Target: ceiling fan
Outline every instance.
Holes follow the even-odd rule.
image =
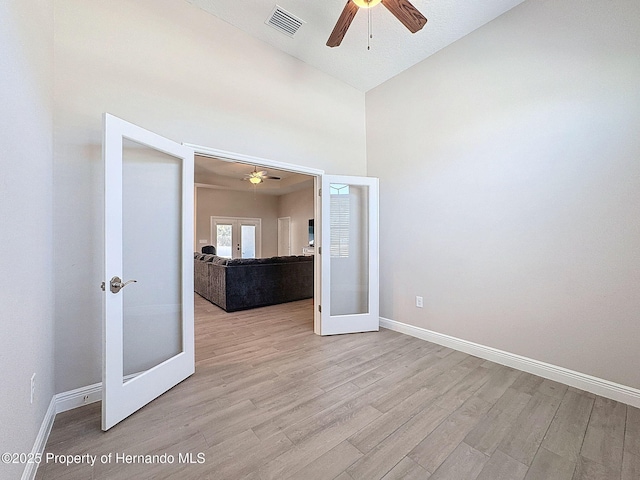
[[[404,25],[413,33],[415,33],[423,28],[427,20],[408,0],[348,0],[328,40],[326,45],[330,47],[335,47],[340,45],[359,8],[371,8],[381,3]]]
[[[279,177],[268,175],[267,171],[261,170],[263,171],[257,171],[257,167],[254,167],[254,171],[246,174],[243,180],[247,180],[251,183],[255,185],[262,183],[264,180],[268,179],[277,180],[282,179]]]

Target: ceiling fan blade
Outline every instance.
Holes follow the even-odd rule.
[[[427,21],[427,19],[407,0],[382,0],[382,4],[402,23],[413,33],[415,33],[423,28]]]
[[[262,178],[266,179],[281,180],[281,177],[272,176],[268,175],[263,176]]]
[[[326,44],[328,47],[335,47],[340,45],[359,8],[357,5],[350,0],[348,0]]]

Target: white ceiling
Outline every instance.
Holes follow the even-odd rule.
[[[305,189],[312,189],[314,184],[312,176],[257,166],[257,170],[266,170],[269,176],[281,177],[281,180],[269,179],[255,186],[246,180],[246,175],[253,171],[255,166],[251,165],[220,160],[219,159],[196,155],[194,176],[196,184],[205,184],[213,188],[227,190],[244,191],[270,195],[282,195]]]
[[[186,0],[191,3],[237,27],[252,36],[271,45],[364,92],[382,83],[492,20],[525,0],[411,0],[412,4],[428,19],[426,26],[415,34],[411,34],[382,4],[371,9],[371,17],[373,37],[370,41],[371,49],[367,50],[368,13],[365,9],[358,12],[341,45],[334,48],[327,47],[326,42],[345,4],[345,0]],[[293,37],[289,37],[265,23],[276,4],[305,22]]]

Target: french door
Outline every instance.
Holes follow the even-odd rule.
[[[261,219],[255,218],[215,217],[211,217],[211,237],[216,249],[216,255],[227,258],[261,258]]]
[[[378,178],[362,177],[323,175],[320,199],[321,223],[320,250],[316,247],[320,254],[321,275],[321,297],[320,314],[316,318],[315,332],[321,335],[326,335],[374,331],[379,331],[378,201]]]
[[[107,430],[192,374],[195,369],[192,248],[193,244],[193,180],[194,150],[108,114],[104,114],[103,154],[105,181],[104,202],[105,224],[104,234],[105,260],[104,273],[103,352],[102,429]]]

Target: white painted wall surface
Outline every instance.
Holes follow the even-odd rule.
[[[311,188],[302,190],[284,195],[278,197],[278,217],[291,217],[291,255],[302,255],[302,249],[309,246],[308,224],[310,219],[314,219],[314,190],[312,186]]]
[[[366,95],[368,174],[380,177],[381,263],[381,316],[556,365],[640,389],[640,385],[640,178],[640,2],[629,0],[602,2],[557,0],[526,2]],[[424,309],[415,308],[415,295],[424,296]]]
[[[101,335],[102,227],[101,114],[106,111],[177,141],[182,141],[319,169],[332,173],[363,175],[366,171],[364,94],[256,40],[186,2],[167,0],[110,1],[60,0],[55,2],[55,112],[54,179],[55,189],[54,236],[55,282],[66,287],[56,294],[56,392],[63,392],[101,380]]]
[[[261,218],[262,257],[269,257],[277,255],[277,239],[278,197],[271,195],[265,195],[252,192],[249,188],[245,191],[233,191],[203,187],[197,187],[197,201],[196,230],[198,239],[207,239],[211,245],[216,245],[216,239],[211,237],[211,216],[246,218]],[[201,244],[197,250],[201,251]]]
[[[27,453],[31,450],[54,392],[53,377],[54,336],[53,325],[52,199],[53,97],[53,10],[51,2],[34,0],[20,1],[0,1],[0,281],[0,376],[3,382],[0,391],[0,453]],[[21,478],[25,465],[0,463],[0,479]],[[33,372],[36,376],[34,404],[30,404],[30,382]]]

